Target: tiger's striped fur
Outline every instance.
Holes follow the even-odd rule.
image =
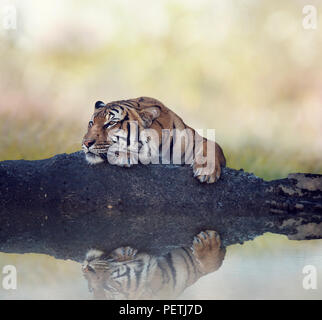
[[[160,154],[165,155],[166,163],[173,162],[193,165],[194,176],[201,182],[212,183],[219,179],[221,172],[221,166],[225,166],[226,162],[222,149],[217,143],[203,138],[193,129],[185,124],[181,118],[158,100],[146,97],[135,99],[116,101],[105,104],[99,100],[96,104],[94,113],[88,125],[88,130],[83,139],[83,147],[88,163],[96,164],[107,160],[111,163],[121,166],[130,166],[134,163],[140,162],[144,164],[155,163],[160,160]],[[125,146],[122,150],[119,147],[122,141]]]
[[[171,251],[166,255],[157,257],[144,253],[137,253],[137,250],[130,247],[121,247],[108,254],[102,251],[94,250],[90,250],[87,254],[83,266],[83,273],[88,282],[88,287],[94,294],[94,298],[99,299],[169,299],[178,297],[184,290],[195,282],[202,276],[215,271],[221,266],[225,255],[225,249],[222,249],[219,235],[214,231],[207,230],[198,234],[194,239],[191,248],[187,247],[178,248]]]

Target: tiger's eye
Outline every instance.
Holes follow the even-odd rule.
[[[118,122],[116,121],[110,121],[107,123],[105,123],[103,128],[107,128],[112,126]]]
[[[90,128],[91,127],[93,126],[93,121],[92,120],[88,122],[90,123],[88,124]]]

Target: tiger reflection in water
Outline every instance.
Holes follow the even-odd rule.
[[[130,247],[123,247],[116,249],[107,255],[104,251],[92,250],[88,251],[82,267],[83,273],[88,282],[89,290],[93,292],[95,299],[113,299],[117,300],[130,299],[172,299],[177,297],[188,287],[194,283],[202,276],[215,271],[221,266],[225,255],[225,249],[221,248],[221,242],[218,233],[214,231],[208,230],[198,234],[194,239],[191,248],[185,247],[175,249],[163,256],[154,256],[144,253],[137,253],[137,250]]]

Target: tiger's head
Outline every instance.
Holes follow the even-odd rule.
[[[128,277],[124,276],[128,271],[128,267],[123,262],[118,262],[111,256],[99,250],[91,249],[87,254],[85,260],[82,265],[83,276],[87,281],[89,291],[93,293],[95,299],[120,300],[124,300],[129,298],[129,293],[130,289],[127,281]]]
[[[88,129],[82,141],[82,148],[86,156],[86,160],[91,164],[95,164],[103,162],[107,160],[107,154],[110,147],[118,141],[120,136],[121,137],[126,140],[128,135],[130,122],[134,122],[135,121],[139,128],[146,128],[150,127],[154,119],[160,115],[160,108],[152,107],[143,108],[139,105],[135,105],[127,100],[122,101],[117,101],[106,104],[100,100],[95,103],[95,110],[88,124]],[[121,130],[123,134],[119,134]]]

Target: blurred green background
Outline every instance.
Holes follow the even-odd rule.
[[[197,129],[216,129],[216,139],[223,147],[230,167],[244,169],[266,179],[284,177],[289,171],[322,173],[322,35],[320,18],[316,30],[304,30],[302,9],[307,3],[301,0],[273,1],[168,0],[156,1],[95,0],[43,1],[39,0],[13,1],[0,0],[2,7],[14,4],[17,14],[16,29],[0,29],[0,160],[15,159],[37,159],[49,157],[55,154],[79,150],[81,141],[96,100],[108,101],[145,95],[157,98],[178,113],[189,124]],[[310,1],[317,9],[321,9],[321,1]],[[6,11],[0,16],[5,24]]]
[[[317,29],[309,30],[303,28],[303,6],[311,4],[322,14],[321,0],[283,0],[238,0],[136,0],[68,0],[0,0],[0,121],[0,160],[46,158],[62,152],[68,153],[78,151],[96,100],[108,101],[141,96],[149,96],[159,99],[183,118],[186,123],[197,129],[216,129],[216,139],[224,149],[229,167],[242,168],[266,179],[282,178],[291,172],[322,173],[322,20],[318,14]],[[322,240],[294,242],[281,236],[266,235],[244,245],[229,247],[226,259],[222,268],[187,291],[184,298],[322,298],[321,290],[308,292],[302,288],[302,267],[308,263],[318,266],[319,288],[322,280]],[[57,260],[43,255],[12,255],[0,253],[0,265],[15,264],[18,272],[18,290],[9,292],[0,288],[0,298],[90,298],[78,263]],[[16,11],[16,28],[8,30],[8,6]]]

